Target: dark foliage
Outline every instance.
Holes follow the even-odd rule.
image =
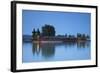
[[[55,28],[51,25],[47,25],[46,23],[46,25],[42,27],[42,36],[55,36]]]

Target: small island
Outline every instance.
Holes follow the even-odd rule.
[[[31,41],[34,43],[60,43],[64,42],[62,43],[67,42],[77,42],[81,41],[82,42],[86,41],[90,41],[90,36],[85,34],[77,33],[76,36],[71,34],[67,35],[69,34],[66,33],[63,35],[58,34],[60,35],[56,35],[56,30],[54,26],[47,24],[46,24],[43,26],[42,27],[41,33],[39,29],[37,29],[33,28]]]

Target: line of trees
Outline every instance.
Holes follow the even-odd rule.
[[[32,37],[34,38],[47,36],[48,37],[54,37],[56,33],[54,26],[48,24],[44,24],[46,25],[42,26],[42,30],[41,33],[39,29],[36,30],[34,28],[32,32]],[[90,36],[88,35],[83,34],[79,33],[77,33],[77,36],[73,35],[66,35],[68,34],[62,35],[58,35],[55,37],[59,37],[70,38],[76,38],[86,40],[86,39],[90,39]]]
[[[72,38],[83,38],[90,39],[89,35],[79,33],[78,32],[76,36],[74,35],[67,35],[69,34],[62,35],[58,35],[56,36],[61,37]]]
[[[37,31],[34,29],[33,28],[32,35],[33,37],[42,36],[55,36],[56,30],[55,32],[55,28],[51,25],[46,24],[42,27],[42,31],[41,33],[39,29],[37,29]]]
[[[37,32],[34,28],[32,32],[32,36],[35,40],[37,37],[38,36],[42,35],[41,34],[39,29],[37,29]]]
[[[89,35],[88,35],[77,33],[77,38],[86,39],[84,40],[89,39],[90,39]]]

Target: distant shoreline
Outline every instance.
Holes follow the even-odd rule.
[[[43,41],[31,41],[34,43],[65,43],[62,41],[45,41],[41,40]],[[88,40],[84,41],[73,41],[76,42],[84,42],[89,41],[91,40]],[[72,41],[65,41],[68,42],[74,42]]]
[[[81,42],[90,41],[90,39],[84,38],[72,37],[73,38],[65,37],[60,37],[56,36],[50,37],[45,37],[33,38],[32,36],[28,36],[28,37],[23,36],[23,41],[28,42],[38,42],[47,43],[45,42],[49,43],[47,42],[51,43],[55,43],[68,42]]]

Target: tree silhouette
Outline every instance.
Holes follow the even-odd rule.
[[[41,30],[37,29],[37,35],[41,36],[40,35],[40,31]]]
[[[77,38],[81,38],[83,36],[79,33],[77,33]]]
[[[34,37],[36,32],[34,28],[32,32],[32,37]]]
[[[46,25],[42,27],[42,36],[55,36],[55,28],[51,25],[46,24]]]
[[[34,28],[32,32],[32,38],[34,39],[38,39],[36,38],[40,36],[40,31],[41,30],[37,29],[37,32]]]
[[[88,35],[85,37],[88,39],[90,39],[90,36]]]
[[[84,33],[82,36],[83,41],[84,40],[86,40],[86,35]]]

